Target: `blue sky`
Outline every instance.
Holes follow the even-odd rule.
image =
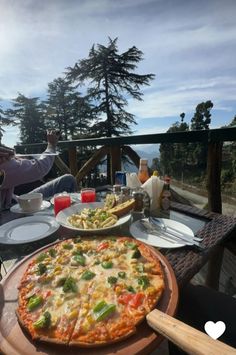
[[[143,89],[143,102],[138,102],[130,99],[127,110],[135,115],[138,124],[135,128],[135,134],[164,133],[170,126],[179,119],[179,114],[185,111],[187,123],[191,120],[197,104],[210,99],[214,104],[211,128],[216,128],[230,123],[236,113],[236,0],[117,0],[27,0],[0,0],[0,99],[0,104],[5,105],[20,92],[28,97],[45,96],[48,83],[62,74],[66,67],[73,66],[76,61],[87,57],[92,45],[98,43],[106,45],[109,37],[113,38],[118,37],[118,46],[121,53],[134,45],[144,52],[144,59],[138,66],[137,72],[141,74],[152,73],[157,76],[150,86]],[[14,145],[18,139],[16,128],[7,129],[2,142],[8,145]]]

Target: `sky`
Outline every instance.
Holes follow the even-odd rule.
[[[186,115],[185,122],[190,122],[198,103],[209,100],[213,102],[211,128],[218,128],[231,122],[236,113],[236,0],[75,0],[0,0],[0,105],[5,107],[20,93],[28,97],[36,97],[45,98],[49,82],[62,75],[68,66],[72,66],[79,60],[86,58],[93,44],[108,45],[108,37],[113,39],[118,37],[118,46],[120,53],[135,45],[139,49],[143,52],[143,61],[138,64],[137,74],[155,74],[155,78],[148,87],[143,87],[143,101],[139,102],[129,98],[127,111],[134,114],[137,124],[134,128],[134,134],[164,133],[174,123],[179,120],[179,115],[184,111]],[[13,146],[19,138],[17,128],[2,127],[6,130],[2,142],[9,146]]]

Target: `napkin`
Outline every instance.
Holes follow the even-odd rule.
[[[135,188],[141,187],[141,183],[136,173],[126,173],[126,185],[132,189],[137,189]]]
[[[142,186],[143,189],[149,194],[150,198],[150,210],[153,211],[158,210],[156,209],[160,208],[160,196],[163,189],[164,183],[165,182],[158,177],[156,176],[151,176]]]

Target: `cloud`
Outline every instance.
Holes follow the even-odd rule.
[[[106,45],[108,36],[112,38],[118,37],[118,47],[121,52],[135,45],[144,52],[144,60],[138,64],[138,73],[155,73],[156,77],[149,87],[144,89],[144,102],[136,102],[129,100],[128,110],[137,115],[137,120],[142,126],[151,117],[176,117],[182,112],[192,112],[197,104],[208,99],[213,100],[215,110],[234,115],[236,108],[236,84],[236,64],[235,60],[236,36],[236,26],[235,22],[236,0],[200,0],[196,1],[176,0],[124,0],[117,1],[109,0],[49,0],[45,1],[25,0],[1,0],[0,5],[0,83],[0,98],[7,100],[14,98],[20,92],[27,96],[45,96],[48,83],[62,75],[66,67],[73,66],[76,61],[87,57],[92,45],[98,43]]]
[[[236,85],[236,79],[229,77],[216,77],[205,81],[199,80],[189,80],[182,86],[175,82],[169,83],[166,85],[160,82],[160,89],[156,83],[156,88],[153,88],[144,92],[143,102],[135,102],[130,99],[129,106],[130,111],[141,120],[145,120],[152,117],[170,117],[174,116],[178,117],[180,113],[184,112],[187,113],[193,113],[197,104],[203,101],[211,100],[214,105],[214,109],[221,111],[228,111],[233,115],[235,111]]]

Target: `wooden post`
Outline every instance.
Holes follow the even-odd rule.
[[[97,150],[96,151],[93,155],[82,167],[76,175],[76,178],[78,185],[80,182],[86,175],[87,174],[104,158],[104,156],[108,154],[109,149],[107,146],[103,146]]]
[[[121,148],[118,144],[117,146],[111,146],[110,151],[110,156],[111,158],[110,163],[111,161],[110,168],[110,172],[111,184],[113,185],[115,182],[115,172],[121,170]]]
[[[208,207],[209,211],[213,212],[222,213],[221,187],[221,172],[222,154],[222,150],[223,142],[210,142],[208,145],[208,149],[207,170],[207,179],[208,201]]]
[[[139,168],[140,158],[140,156],[129,146],[123,146],[122,150],[123,154],[128,156],[130,158],[137,168]]]
[[[71,172],[70,168],[69,168],[59,156],[56,156],[55,159],[55,164],[63,174],[70,174]]]
[[[69,164],[71,172],[73,176],[76,176],[78,170],[77,163],[77,157],[76,146],[74,147],[72,147],[68,149],[69,160]]]

